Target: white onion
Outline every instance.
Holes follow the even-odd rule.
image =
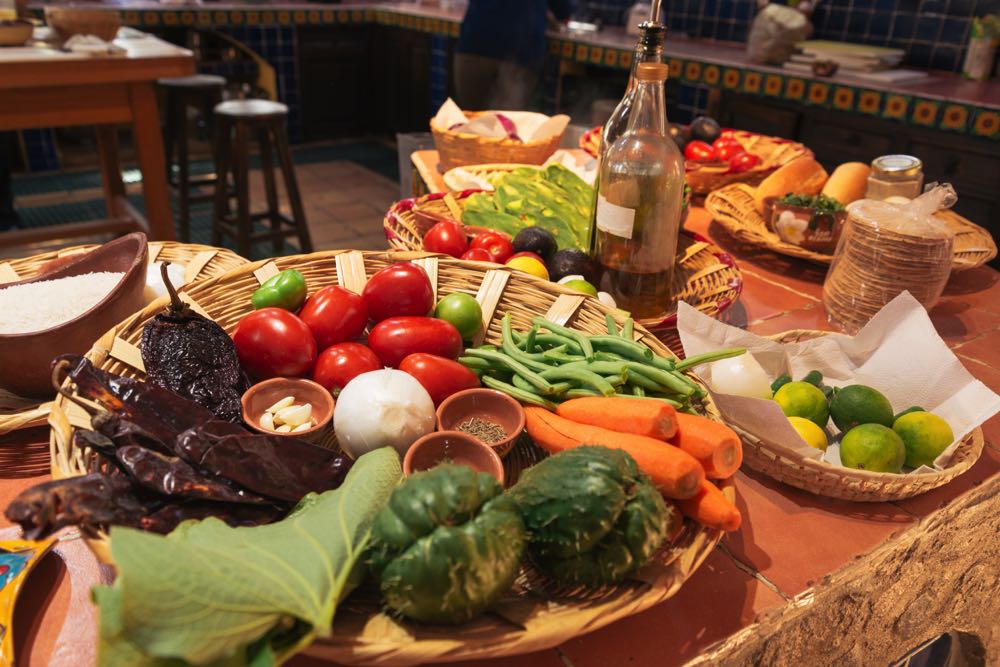
[[[168,296],[168,293],[163,281],[161,273],[161,268],[162,262],[151,262],[147,266],[146,286],[144,290],[144,297],[147,303],[149,303],[158,298]],[[168,276],[173,286],[178,289],[185,284],[185,268],[183,265],[171,262],[167,268]]]
[[[769,379],[766,373],[757,360],[749,353],[745,353],[739,356],[717,361],[711,364],[711,385],[714,392],[755,398],[768,399],[772,398]]]
[[[601,291],[602,292],[598,292],[597,298],[601,303],[610,308],[618,308],[615,300],[609,293]]]
[[[338,395],[334,415],[334,428],[340,447],[354,459],[367,452],[387,446],[394,447],[402,457],[414,441],[435,429],[435,409],[432,399],[422,385],[412,376],[402,371],[391,369],[382,369],[361,374],[350,381]]]

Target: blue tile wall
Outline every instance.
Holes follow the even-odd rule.
[[[821,0],[814,13],[815,38],[860,43],[906,49],[907,53],[904,64],[913,67],[960,72],[964,60],[972,18],[1000,11],[1000,0]],[[671,31],[693,37],[742,42],[746,39],[756,6],[755,0],[668,0],[664,3],[664,18]],[[621,25],[634,0],[582,0],[578,14],[583,18],[597,18],[608,25]]]

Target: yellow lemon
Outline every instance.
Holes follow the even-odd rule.
[[[810,447],[820,450],[826,451],[828,446],[828,439],[824,430],[808,419],[805,418],[792,416],[787,419],[799,435]]]
[[[800,381],[786,383],[775,392],[774,399],[787,417],[802,417],[811,421],[821,428],[825,427],[829,419],[829,408],[825,396],[821,390],[812,384]]]
[[[894,423],[892,428],[902,439],[906,449],[905,465],[916,469],[922,465],[932,466],[934,460],[954,441],[954,434],[949,424],[942,418],[932,413],[926,412],[912,412],[900,416]]]
[[[506,265],[511,268],[545,279],[549,279],[549,274],[544,264],[530,257],[518,257],[508,261]]]

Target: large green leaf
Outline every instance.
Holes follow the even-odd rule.
[[[269,664],[268,652],[279,662],[313,637],[329,635],[337,603],[360,581],[361,555],[367,542],[374,517],[387,500],[401,476],[398,454],[388,447],[360,457],[340,488],[307,500],[284,520],[270,525],[235,529],[214,518],[185,524],[166,537],[125,528],[111,529],[112,554],[119,573],[113,589],[95,590],[94,598],[102,610],[100,663],[104,665],[176,665],[172,658],[195,664],[230,665]],[[269,640],[253,644],[267,634]]]

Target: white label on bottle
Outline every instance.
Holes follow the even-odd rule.
[[[627,239],[632,239],[633,229],[636,211],[630,208],[617,205],[608,201],[603,195],[598,195],[596,223],[598,229],[612,235]]]

